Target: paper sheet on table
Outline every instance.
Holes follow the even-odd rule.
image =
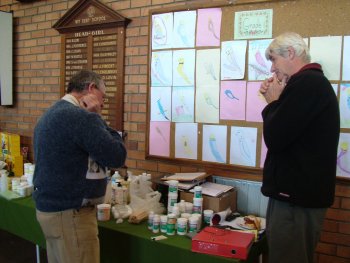
[[[6,198],[4,199],[10,200],[15,199],[22,198],[24,197],[12,191],[8,190],[7,190],[5,191],[0,192],[0,196]]]
[[[204,172],[196,172],[194,173],[177,173],[167,176],[163,177],[162,180],[170,180],[187,181],[196,181],[206,178],[208,175]]]
[[[188,182],[186,181],[182,181],[178,183],[178,189],[184,190],[188,190],[200,184],[201,183],[203,183],[205,179],[201,179],[203,180],[197,180]],[[166,184],[168,184],[168,181],[165,181]]]
[[[219,184],[218,184],[210,182],[205,182],[205,183],[201,185],[202,189],[202,194],[216,197],[223,193],[225,193],[229,191],[235,187],[231,186]],[[192,192],[195,190],[189,190]]]

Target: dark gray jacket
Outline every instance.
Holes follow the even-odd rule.
[[[118,168],[124,164],[126,157],[126,149],[118,132],[108,127],[101,117],[98,114],[89,112],[64,100],[61,100],[56,103],[41,117],[36,126],[34,132],[34,153],[36,166],[33,180],[35,189],[33,196],[38,210],[45,212],[51,212],[60,211],[77,208],[81,206],[83,198],[89,197],[90,198],[103,195],[106,188],[106,179],[87,180],[86,176],[89,156],[102,166]]]
[[[279,99],[266,106],[262,113],[264,124],[263,134],[268,151],[264,166],[262,192],[266,196],[295,204],[300,206],[318,208],[331,206],[334,199],[336,172],[337,150],[340,128],[339,106],[334,92],[331,85],[323,73],[320,64],[313,63],[307,65],[297,73],[292,76],[288,82]]]

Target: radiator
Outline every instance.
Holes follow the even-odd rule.
[[[262,195],[260,190],[261,186],[261,182],[250,181],[244,180],[230,179],[222,177],[217,176],[213,176],[213,182],[220,184],[229,185],[235,187],[237,191],[237,211],[243,214],[251,214],[256,215],[262,217],[266,217],[266,213],[268,198]]]

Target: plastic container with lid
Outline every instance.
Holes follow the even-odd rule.
[[[192,215],[189,219],[189,232],[197,232],[198,230],[198,223],[199,217],[193,216]]]
[[[176,193],[177,195],[178,187],[178,183],[180,183],[176,180],[170,180],[168,181],[169,189],[169,194],[172,193]]]
[[[187,218],[178,218],[177,221],[177,234],[180,235],[186,235],[187,233],[187,220],[188,222]]]
[[[161,215],[160,218],[160,230],[162,233],[166,233],[167,231],[167,222],[168,218],[167,215]]]
[[[175,228],[176,222],[176,218],[175,214],[169,214],[168,217],[167,226],[167,230],[166,234],[169,235],[175,235]]]
[[[153,218],[153,222],[152,231],[154,233],[159,233],[160,227],[160,216],[157,214],[155,214]]]
[[[200,186],[195,186],[194,189],[194,198],[202,198],[202,187]]]
[[[116,172],[112,175],[111,180],[112,186],[116,184],[118,181],[118,179],[120,183],[122,178],[120,175],[118,171],[114,171]]]
[[[203,204],[203,198],[193,198],[193,213],[196,214],[202,214]]]
[[[148,215],[148,229],[151,230],[153,229],[153,224],[154,212],[152,211],[150,211]]]
[[[204,219],[204,223],[208,225],[210,224],[211,220],[212,217],[214,213],[213,210],[210,210],[208,209],[203,211]]]

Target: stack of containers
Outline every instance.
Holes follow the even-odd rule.
[[[193,207],[193,213],[196,214],[202,214],[203,206],[202,189],[202,187],[200,186],[196,186],[194,189]]]
[[[31,163],[24,163],[24,176],[30,186],[31,185],[33,184],[33,178],[35,167],[35,165]]]
[[[178,180],[171,180],[167,182],[169,186],[168,195],[168,207],[167,205],[168,215],[155,215],[152,210],[148,216],[148,229],[156,233],[160,232],[165,233],[168,235],[175,235],[176,233],[179,235],[185,235],[189,232],[197,232],[201,229],[203,206],[202,187],[197,185],[194,189],[194,194],[193,203],[182,201],[177,204],[178,194]]]
[[[168,214],[169,214],[173,212],[173,208],[175,203],[177,203],[178,195],[178,181],[176,180],[171,180],[169,181],[168,182],[169,186],[168,197],[168,208],[167,206]]]

